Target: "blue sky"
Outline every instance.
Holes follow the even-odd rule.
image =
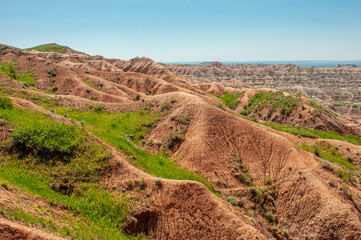
[[[216,0],[60,0],[14,0],[8,1],[2,0],[0,11],[0,43],[22,48],[54,42],[91,54],[113,58],[128,59],[138,56],[146,56],[158,61],[248,61],[273,60],[361,60],[361,0]]]

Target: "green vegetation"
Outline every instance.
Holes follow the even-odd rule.
[[[141,204],[141,201],[127,195],[108,191],[99,181],[101,175],[105,173],[110,167],[110,153],[102,146],[93,143],[79,127],[56,122],[47,115],[13,107],[13,108],[0,109],[0,118],[9,122],[17,128],[1,148],[0,169],[0,180],[8,182],[25,191],[35,194],[51,203],[63,206],[70,211],[73,215],[83,219],[84,226],[75,225],[71,227],[75,230],[70,232],[74,238],[91,239],[122,239],[126,236],[122,232],[122,224],[127,216],[136,204]],[[60,157],[67,156],[66,161],[56,161],[53,155],[47,154],[39,156],[39,152],[58,152]],[[11,213],[19,218],[28,221],[39,221],[21,212]]]
[[[347,183],[355,181],[354,177],[356,173],[354,172],[359,172],[359,167],[354,166],[351,158],[342,154],[338,151],[337,147],[333,147],[330,143],[324,141],[320,141],[314,145],[298,144],[297,145],[306,151],[314,153],[317,156],[324,159],[330,161],[328,162],[321,162],[322,167],[332,172],[341,178],[345,182]],[[343,168],[336,168],[331,166],[330,162],[334,163],[342,167]],[[329,183],[331,186],[335,186],[333,181]]]
[[[16,71],[14,64],[12,61],[9,61],[6,66],[2,64],[0,64],[0,72],[2,72],[11,78],[18,81],[28,85],[33,87],[36,81],[32,76],[32,73],[29,71],[25,73],[20,73]]]
[[[7,97],[4,97],[0,96],[0,108],[3,109],[9,109],[13,108],[13,105],[11,99]]]
[[[346,105],[350,105],[357,106],[361,107],[361,104],[351,103],[346,102],[338,101],[339,104]]]
[[[84,121],[87,130],[104,141],[125,152],[128,156],[129,160],[148,173],[155,176],[169,179],[190,180],[201,182],[211,190],[212,190],[212,186],[202,177],[195,173],[179,167],[177,163],[163,155],[151,155],[141,148],[138,144],[144,141],[145,136],[162,116],[163,112],[151,113],[147,110],[141,110],[134,112],[115,113],[113,112],[87,112],[60,108],[56,110],[60,115],[67,114],[68,118],[72,118],[78,121]],[[149,140],[150,144],[152,144],[152,140]]]
[[[40,105],[46,108],[52,108],[57,105],[58,105],[59,98],[55,98],[44,96],[32,94],[24,90],[20,91],[15,91],[9,88],[5,88],[1,86],[0,87],[0,95],[21,98],[32,102],[36,104],[36,105]],[[31,89],[43,92],[45,92],[38,89]]]
[[[353,164],[349,157],[345,156],[338,151],[336,147],[334,147],[329,143],[325,141],[320,141],[313,145],[299,144],[300,147],[306,151],[314,153],[315,155],[334,163],[344,167],[352,171],[359,171],[359,169],[355,166]]]
[[[52,220],[51,218],[45,219],[41,217],[35,216],[32,215],[24,212],[23,210],[19,209],[14,209],[16,210],[11,209],[7,209],[3,206],[0,206],[0,213],[7,218],[12,218],[19,221],[26,223],[28,223],[45,228],[52,228],[50,232],[57,232],[57,228],[59,228]]]
[[[280,109],[283,116],[289,116],[290,113],[301,104],[306,102],[304,102],[299,94],[285,96],[282,91],[272,92],[274,91],[265,92],[267,91],[262,91],[249,97],[249,101],[244,110],[240,112],[244,116],[256,113],[266,108],[267,109],[267,115],[269,118],[275,109]],[[315,102],[315,101],[310,100],[305,104],[307,104],[318,110],[321,110],[336,116],[338,115],[329,109]],[[298,116],[302,117],[302,114]]]
[[[98,87],[97,87],[92,83],[88,80],[85,80],[85,83],[94,89],[98,91],[100,91]]]
[[[253,208],[257,211],[257,212],[267,220],[270,225],[274,225],[277,224],[276,216],[274,214],[276,210],[274,203],[275,202],[267,201],[270,197],[275,200],[276,196],[276,186],[270,176],[265,177],[265,185],[261,190],[254,184],[252,176],[249,173],[246,167],[242,164],[242,160],[240,155],[236,153],[233,153],[230,160],[233,164],[234,168],[233,169],[233,174],[236,179],[240,182],[244,184],[248,187],[248,191],[251,198],[250,200],[257,206]],[[230,195],[227,200],[233,205],[236,205],[236,201]],[[245,208],[247,215],[248,210]],[[242,203],[240,206],[244,207]]]
[[[263,109],[267,107],[269,108],[268,113],[269,117],[275,109],[281,109],[281,113],[283,116],[287,116],[291,113],[293,109],[295,109],[302,100],[300,97],[290,96],[285,96],[282,91],[272,92],[274,91],[265,92],[267,91],[262,91],[249,97],[248,105],[245,106],[245,110],[240,113],[243,115],[248,115],[252,113],[256,113]]]
[[[338,115],[329,109],[311,100],[310,100],[306,102],[308,103],[307,104],[315,108],[315,109],[322,110],[336,116],[338,116]]]
[[[93,105],[95,106],[91,105],[88,107],[95,112],[101,112],[105,110],[105,107],[102,105]]]
[[[225,91],[222,96],[219,97],[225,105],[227,105],[229,108],[234,109],[237,107],[240,101],[240,99],[244,94],[244,92],[237,92],[232,94]]]
[[[16,128],[12,133],[10,140],[15,148],[20,150],[23,152],[32,152],[37,157],[44,159],[56,158],[61,160],[65,160],[74,155],[79,146],[84,142],[85,136],[83,132],[79,128],[74,125],[69,125],[52,122],[47,122],[40,125],[36,123],[29,124],[28,126],[20,127]]]
[[[330,131],[324,131],[313,129],[307,128],[303,128],[275,123],[265,123],[263,124],[279,131],[287,132],[295,135],[299,135],[301,136],[314,138],[329,139],[333,139],[351,143],[357,145],[361,145],[361,137],[350,135],[343,136],[336,132]]]
[[[64,46],[62,46],[55,43],[48,43],[50,44],[46,44],[37,46],[30,48],[24,49],[29,51],[34,50],[45,52],[54,52],[63,53],[64,51],[65,50],[69,48],[70,47]]]

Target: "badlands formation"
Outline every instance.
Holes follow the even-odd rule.
[[[231,66],[215,63],[204,66],[164,65],[145,58],[136,58],[126,61],[89,55],[65,47],[46,52],[42,49],[24,50],[0,44],[0,101],[0,151],[0,239],[266,239],[361,239],[361,186],[360,179],[361,157],[360,92],[361,68],[343,67],[319,69],[289,65],[255,66],[251,65]]]

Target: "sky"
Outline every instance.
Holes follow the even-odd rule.
[[[54,42],[93,55],[101,55],[108,58],[128,59],[145,56],[160,62],[225,61],[261,61],[304,60],[361,60],[361,0],[60,0],[0,0],[0,43],[23,48]]]

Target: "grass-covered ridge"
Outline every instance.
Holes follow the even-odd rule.
[[[85,123],[86,130],[113,146],[123,151],[129,155],[129,160],[134,162],[140,168],[152,175],[163,178],[181,180],[191,180],[201,182],[209,189],[213,190],[212,186],[203,177],[196,173],[185,169],[178,166],[176,162],[170,159],[164,154],[152,155],[143,150],[140,146],[144,141],[147,134],[158,122],[166,113],[165,109],[167,104],[163,105],[162,109],[158,112],[151,113],[146,107],[137,111],[131,112],[113,112],[105,111],[103,105],[91,106],[89,111],[65,108],[58,106],[58,100],[34,95],[28,93],[24,91],[14,93],[0,88],[0,93],[8,96],[14,94],[18,97],[27,99],[44,108],[76,120]],[[27,118],[20,114],[17,114],[17,121],[21,121],[27,125]],[[13,116],[7,116],[11,119]]]
[[[181,180],[191,180],[201,182],[211,190],[212,190],[212,186],[201,176],[178,166],[176,162],[161,154],[156,155],[152,155],[148,153],[139,146],[140,143],[144,141],[147,134],[157,123],[162,116],[162,112],[151,113],[150,111],[142,109],[134,112],[123,112],[89,111],[71,110],[64,108],[56,108],[56,112],[59,114],[66,114],[66,116],[85,123],[87,130],[104,141],[126,153],[131,161],[139,168],[152,175],[163,178]]]
[[[249,96],[249,100],[243,111],[240,112],[241,114],[246,116],[250,116],[263,110],[263,109],[267,109],[267,117],[270,117],[274,111],[279,110],[282,116],[288,116],[296,109],[301,105],[304,110],[303,104],[307,105],[306,104],[318,110],[321,110],[330,114],[337,116],[337,114],[333,112],[329,109],[319,104],[312,100],[306,101],[302,99],[301,95],[296,94],[296,95],[286,95],[281,91],[262,91],[254,95]]]
[[[349,156],[344,155],[338,151],[337,147],[332,146],[329,142],[324,141],[320,141],[312,145],[302,144],[296,144],[304,150],[310,152],[323,159],[328,161],[321,161],[322,167],[325,169],[330,171],[341,178],[345,183],[355,182],[355,175],[359,175],[360,169],[353,164],[353,159]],[[334,167],[328,162],[331,162],[341,167]]]
[[[322,110],[336,116],[338,116],[338,115],[329,109],[315,102],[315,101],[310,100],[306,102],[308,103],[307,104],[313,107],[318,110]]]
[[[330,131],[324,131],[313,129],[307,128],[303,128],[275,123],[272,123],[268,122],[263,124],[279,131],[286,132],[296,135],[307,137],[325,139],[333,139],[342,141],[350,143],[357,145],[361,145],[361,137],[352,135],[349,135],[343,136],[336,132]]]
[[[16,129],[8,140],[1,146],[0,171],[0,180],[5,181],[46,200],[52,204],[61,204],[73,214],[84,221],[82,227],[76,224],[71,226],[72,230],[67,232],[71,238],[92,239],[123,239],[127,237],[122,233],[122,224],[135,205],[142,204],[142,200],[134,198],[123,193],[111,192],[99,182],[100,178],[111,166],[110,160],[111,154],[102,146],[92,142],[80,127],[56,122],[48,115],[13,107],[0,108],[0,118],[14,125]],[[66,158],[61,153],[57,159],[44,153],[39,158],[39,151],[44,152],[63,152]],[[13,215],[33,221],[39,221],[26,215],[12,212]]]
[[[249,101],[244,110],[240,114],[247,115],[258,112],[265,108],[269,108],[268,115],[270,116],[275,109],[281,109],[281,114],[284,116],[288,116],[299,104],[303,100],[299,97],[293,96],[291,95],[285,96],[281,90],[276,92],[272,91],[267,92],[262,90],[261,92],[249,97]]]
[[[4,73],[5,74],[11,78],[17,81],[21,82],[30,86],[34,86],[34,85],[36,81],[33,77],[33,75],[30,71],[23,73],[19,73],[16,69],[14,63],[11,61],[10,61],[6,64],[1,64],[0,62],[0,72]]]
[[[24,49],[29,51],[34,50],[45,52],[54,52],[63,53],[64,51],[65,50],[69,48],[70,47],[64,46],[62,46],[55,43],[48,43],[50,44],[46,44],[37,46],[30,48]]]

